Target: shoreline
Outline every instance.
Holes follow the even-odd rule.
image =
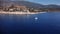
[[[10,12],[0,11],[0,14],[36,14],[43,13],[47,13],[45,12]]]

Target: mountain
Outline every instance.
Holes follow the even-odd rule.
[[[48,5],[44,5],[36,3],[26,1],[0,1],[1,2],[0,5],[1,6],[8,6],[13,4],[14,5],[27,6],[25,7],[32,8],[38,9],[41,8],[60,8],[60,5],[53,5],[55,4]]]
[[[60,5],[52,4],[48,5],[45,5],[45,8],[60,8]]]
[[[3,6],[7,6],[12,4],[17,5],[28,6],[26,7],[33,8],[37,8],[35,9],[39,8],[44,7],[44,5],[36,3],[25,1],[3,1]]]

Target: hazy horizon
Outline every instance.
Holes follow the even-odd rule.
[[[60,5],[60,0],[26,0],[28,1],[41,4],[48,5],[49,4],[53,4]]]
[[[11,1],[27,1],[36,3],[46,5],[53,4],[60,5],[60,0],[8,0]],[[0,0],[3,1],[7,1],[5,0]]]

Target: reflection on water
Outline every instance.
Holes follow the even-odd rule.
[[[12,15],[4,14],[0,14],[0,25],[1,29],[0,27],[0,32],[6,32],[8,34],[13,34],[11,33],[19,34],[23,33],[21,34],[55,34],[59,33],[60,34],[60,13],[56,12],[58,13],[47,13],[41,14],[37,14],[31,15],[33,14],[29,15],[25,14],[26,15]]]

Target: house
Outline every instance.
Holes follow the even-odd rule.
[[[16,6],[12,5],[10,6],[4,7],[3,10],[6,11],[11,11],[9,12],[14,11],[27,11],[27,7],[25,6],[24,6],[14,5]]]

